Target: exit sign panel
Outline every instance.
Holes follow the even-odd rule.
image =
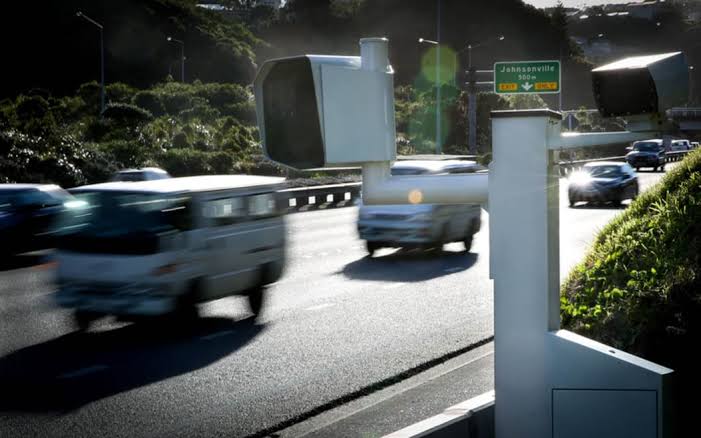
[[[559,61],[522,61],[518,62],[498,62],[494,64],[494,92],[498,94],[546,94],[559,93],[561,84],[561,70]]]

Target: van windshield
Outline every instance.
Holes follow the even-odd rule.
[[[64,249],[83,252],[143,254],[156,252],[158,248],[158,237],[163,234],[190,229],[192,224],[189,198],[156,194],[95,191],[74,193],[76,200],[67,203],[65,211],[58,223],[58,232],[61,237],[58,247]]]

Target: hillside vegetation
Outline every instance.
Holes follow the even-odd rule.
[[[116,169],[150,165],[161,166],[176,176],[201,174],[247,172],[270,172],[261,156],[254,124],[255,110],[252,95],[247,88],[234,84],[185,84],[171,81],[158,84],[144,91],[119,83],[109,84],[106,92],[109,103],[103,117],[99,117],[99,85],[93,82],[82,85],[75,95],[64,97],[36,94],[24,95],[0,103],[0,182],[32,181],[57,183],[66,187],[103,181]]]
[[[665,176],[661,183],[641,196],[627,209],[602,230],[584,261],[573,271],[563,286],[561,298],[563,327],[669,367],[676,371],[679,385],[679,407],[682,411],[683,421],[691,421],[693,414],[689,411],[695,403],[694,395],[701,387],[701,378],[695,361],[690,360],[690,354],[697,349],[701,338],[701,151],[695,151]]]

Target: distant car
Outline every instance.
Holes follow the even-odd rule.
[[[128,182],[147,181],[171,178],[171,176],[163,169],[152,167],[146,167],[148,168],[130,169],[126,169],[115,173],[110,180],[113,182]]]
[[[687,140],[672,140],[669,150],[673,152],[683,151],[687,151],[691,149],[691,143]]]
[[[52,239],[54,221],[64,209],[64,204],[72,199],[70,193],[55,185],[29,184],[0,184],[0,257],[48,248],[53,244]]]
[[[379,249],[385,247],[428,248],[439,248],[445,243],[459,241],[464,243],[466,250],[471,248],[473,235],[479,231],[481,224],[481,207],[477,205],[437,205],[427,204],[405,205],[364,205],[360,202],[357,227],[360,238],[366,241],[367,249],[371,256]],[[422,160],[397,161],[392,167],[391,174],[397,177],[413,175],[436,174],[474,173],[485,169],[473,161],[451,160],[436,161]]]
[[[692,149],[696,149],[699,148],[699,142],[691,142],[691,147]]]
[[[599,202],[612,202],[619,206],[624,199],[635,199],[639,193],[639,188],[637,175],[631,166],[625,163],[615,162],[586,163],[581,170],[572,174],[569,179],[568,190],[568,196],[570,208],[580,201],[588,202],[592,201]]]
[[[626,162],[637,170],[644,167],[653,168],[655,172],[659,169],[664,172],[666,157],[663,142],[661,139],[651,139],[653,140],[638,141],[634,143],[631,151],[626,156]]]

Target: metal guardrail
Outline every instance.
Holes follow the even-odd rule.
[[[278,191],[278,210],[289,213],[323,209],[339,208],[355,205],[361,194],[362,183],[357,182],[353,183],[347,183],[317,186],[311,186],[285,189]],[[562,177],[568,176],[571,172],[590,162],[615,161],[624,161],[626,156],[615,156],[613,157],[594,158],[585,160],[565,161],[559,163],[560,173]],[[684,158],[690,151],[666,152],[666,162],[678,161]]]
[[[360,196],[362,183],[358,182],[356,183],[348,183],[318,186],[313,186],[285,189],[278,191],[278,210],[290,213],[321,209],[346,207],[354,205],[357,200]]]
[[[566,176],[576,169],[580,168],[585,164],[591,162],[614,161],[625,161],[625,156],[616,156],[612,157],[608,157],[587,159],[583,160],[565,161],[559,163],[560,173],[561,176]],[[691,150],[685,151],[671,151],[665,153],[665,162],[673,162],[682,160]]]

